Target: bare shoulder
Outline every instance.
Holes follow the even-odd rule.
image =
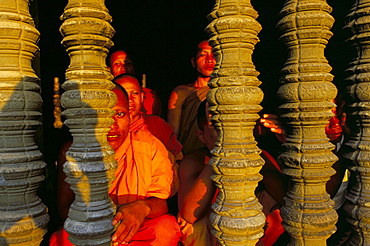
[[[189,95],[195,91],[196,91],[196,88],[192,85],[194,84],[182,84],[184,85],[180,85],[174,88],[169,98],[168,103],[169,114],[173,114],[175,113],[170,112],[175,110],[181,112],[181,106],[184,101]],[[169,121],[173,126],[174,124],[170,122],[170,119]],[[176,113],[179,115],[182,113]],[[174,116],[172,115],[169,119]]]
[[[203,169],[204,167],[207,163],[210,156],[209,150],[206,148],[202,148],[196,150],[185,156],[184,157],[181,161],[179,167],[179,172],[182,173],[186,172],[187,173],[191,172],[200,173]]]
[[[177,93],[179,95],[188,95],[197,89],[193,86],[193,83],[189,84],[186,84],[180,85],[174,88],[172,92],[175,93]]]

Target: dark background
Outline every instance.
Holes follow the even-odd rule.
[[[147,87],[157,91],[161,99],[165,118],[167,100],[172,89],[177,85],[194,82],[196,76],[194,70],[191,66],[190,59],[194,52],[194,48],[199,41],[208,37],[204,30],[209,23],[206,17],[212,10],[215,2],[211,0],[109,0],[105,3],[113,20],[111,24],[116,31],[113,38],[114,46],[111,51],[121,49],[127,51],[130,55],[138,74],[147,74]],[[58,76],[63,83],[64,75],[69,63],[69,58],[65,48],[61,45],[62,37],[59,31],[62,22],[59,18],[67,4],[67,0],[34,0],[31,6],[35,16],[37,27],[41,34],[39,43],[40,75],[42,87],[43,107],[43,141],[40,148],[44,154],[44,159],[47,163],[45,184],[40,187],[40,196],[48,207],[53,220],[50,224],[50,233],[59,225],[55,222],[55,204],[54,189],[55,173],[54,164],[59,146],[68,138],[67,129],[54,129],[53,124],[53,78]],[[253,56],[253,62],[260,74],[258,78],[262,81],[261,87],[265,95],[262,105],[264,109],[261,113],[276,113],[276,109],[280,102],[275,93],[279,86],[280,72],[284,65],[287,55],[284,45],[279,39],[281,32],[275,28],[280,17],[278,15],[284,4],[283,0],[253,0],[252,4],[259,14],[258,20],[263,28],[259,35],[260,41],[256,46]],[[345,71],[351,58],[355,54],[349,51],[348,45],[345,41],[348,36],[348,31],[344,29],[345,17],[353,3],[353,0],[331,0],[327,2],[334,8],[332,14],[336,20],[332,30],[334,35],[330,40],[325,52],[335,76],[334,83],[340,88],[344,86]],[[260,140],[261,147],[272,145],[270,141]]]
[[[204,30],[209,23],[206,16],[212,11],[214,0],[137,0],[133,1],[117,0],[109,0],[105,3],[113,20],[112,25],[116,32],[113,38],[114,45],[110,51],[122,49],[128,52],[133,60],[136,71],[140,75],[144,73],[147,77],[147,86],[157,91],[162,99],[164,114],[165,118],[167,100],[172,89],[179,84],[192,83],[195,78],[195,73],[190,63],[190,59],[194,52],[194,48],[199,41],[208,37]],[[267,112],[274,109],[276,91],[279,86],[280,72],[286,59],[285,47],[279,39],[281,32],[274,27],[280,19],[278,15],[285,1],[279,0],[252,0],[252,4],[259,14],[258,20],[263,28],[259,35],[260,41],[256,46],[253,56],[253,61],[257,70],[261,73],[258,77],[262,82],[261,87],[266,95],[262,104]],[[39,16],[38,28],[41,33],[40,40],[41,76],[45,98],[49,103],[52,93],[52,83],[53,77],[59,77],[62,83],[64,79],[64,74],[69,62],[69,57],[61,43],[62,37],[58,30],[62,22],[59,18],[67,4],[67,0],[38,0]],[[345,40],[344,19],[353,1],[349,0],[332,0],[327,2],[333,7],[332,15],[337,19],[332,30],[335,34],[330,40],[326,50],[327,57],[333,68],[333,75],[338,76],[348,65]],[[47,104],[44,108],[50,110],[51,106]]]

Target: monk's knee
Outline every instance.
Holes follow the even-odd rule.
[[[156,218],[155,225],[155,233],[158,235],[169,234],[180,235],[180,229],[175,217],[171,215],[167,214]]]
[[[144,245],[151,245],[160,246],[164,245],[173,246],[177,246],[181,236],[180,228],[176,221],[175,217],[172,215],[166,214],[161,216],[154,219],[148,219],[143,222],[141,229],[139,235],[134,235],[137,236],[143,240],[143,238],[151,238],[151,243],[143,244]]]

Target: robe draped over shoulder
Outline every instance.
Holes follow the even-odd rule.
[[[130,131],[133,132],[140,130],[144,131],[148,131],[159,140],[160,140],[169,152],[175,156],[180,152],[182,148],[182,144],[178,140],[173,127],[163,119],[161,117],[153,115],[145,115],[141,114],[140,118],[134,122],[130,124]]]
[[[205,147],[204,143],[200,141],[195,132],[199,129],[197,123],[197,114],[200,103],[205,100],[207,94],[210,89],[208,86],[205,86],[196,91],[192,92],[183,102],[179,128],[178,139],[183,146],[182,152],[185,155],[196,149],[200,148]]]
[[[169,197],[173,178],[172,165],[168,157],[168,152],[161,142],[150,133],[146,131],[138,131],[134,132],[131,132],[123,144],[117,149],[115,158],[118,162],[118,166],[115,173],[116,179],[113,181],[109,191],[109,195],[115,204],[123,204],[150,197],[155,197],[163,199],[167,199]]]

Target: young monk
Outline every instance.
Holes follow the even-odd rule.
[[[179,140],[183,145],[183,151],[184,155],[198,148],[204,147],[204,145],[198,138],[194,132],[198,129],[196,121],[196,114],[199,104],[204,100],[209,89],[207,85],[211,77],[210,76],[214,69],[216,61],[212,51],[212,47],[209,45],[207,40],[202,40],[197,46],[196,56],[191,58],[191,64],[196,69],[197,75],[195,82],[177,86],[171,93],[168,103],[168,111],[167,120],[174,128]]]
[[[112,237],[113,245],[141,245],[176,246],[179,240],[179,229],[173,216],[166,214],[168,210],[166,200],[170,194],[170,188],[173,176],[171,168],[171,164],[167,157],[167,151],[163,144],[147,131],[141,131],[129,132],[130,119],[128,97],[123,88],[118,85],[113,91],[117,97],[117,102],[115,107],[113,108],[116,112],[113,118],[115,121],[107,135],[107,140],[115,151],[118,167],[116,171],[116,178],[113,182],[109,192],[111,199],[117,206],[117,212],[111,224],[118,226]]]
[[[211,205],[216,195],[216,187],[211,177],[213,170],[211,166],[207,165],[212,156],[210,150],[214,147],[218,135],[216,130],[212,125],[207,122],[205,107],[204,108],[205,100],[199,107],[198,121],[200,129],[196,133],[202,142],[207,146],[193,151],[184,157],[180,164],[179,170],[180,186],[178,197],[178,204],[179,208],[178,219],[182,233],[181,243],[185,246],[193,245],[196,246],[209,246],[218,245],[217,239],[211,234],[211,226],[209,220],[209,216],[211,212]]]
[[[143,131],[148,131],[164,144],[164,145],[170,154],[169,157],[173,164],[174,180],[173,178],[172,194],[171,196],[177,193],[179,184],[178,177],[178,167],[177,160],[181,160],[183,156],[181,151],[182,147],[181,143],[177,139],[177,137],[173,131],[173,127],[163,120],[161,117],[153,115],[145,115],[142,109],[143,98],[144,96],[138,81],[137,78],[132,75],[128,74],[120,74],[113,80],[117,83],[124,87],[127,92],[129,96],[129,102],[130,126],[130,132]]]
[[[183,234],[181,241],[185,246],[209,246],[218,245],[217,241],[212,234],[210,230],[209,216],[211,211],[211,204],[215,200],[217,193],[217,189],[211,177],[213,173],[213,168],[207,164],[212,156],[210,151],[214,148],[218,135],[217,131],[210,122],[208,109],[206,106],[206,100],[199,105],[197,117],[199,128],[196,133],[199,138],[207,147],[196,150],[185,156],[181,162],[179,171],[180,181],[180,187],[178,195],[179,201],[179,208],[178,221]],[[265,177],[261,183],[256,195],[263,207],[263,211],[267,218],[267,227],[265,231],[265,236],[261,240],[259,245],[263,242],[264,245],[272,245],[283,232],[284,230],[281,224],[281,218],[278,209],[283,202],[283,197],[286,191],[286,181],[272,158],[267,152],[263,151],[261,155],[265,159],[265,164],[260,173]]]
[[[115,77],[121,74],[135,74],[135,70],[132,61],[129,56],[125,51],[119,50],[112,53],[109,59],[109,65],[110,70],[114,77]],[[144,97],[142,105],[142,109],[145,114],[150,115],[156,115],[160,116],[162,112],[162,105],[158,95],[155,91],[150,89],[143,85],[141,89],[143,92]]]
[[[177,139],[176,135],[174,134],[172,126],[170,125],[161,118],[157,116],[151,115],[150,116],[146,115],[141,111],[142,107],[143,95],[137,79],[133,75],[121,74],[116,77],[114,81],[124,86],[130,94],[129,99],[130,107],[129,111],[131,120],[130,129],[131,132],[142,130],[148,131],[163,143],[169,153],[168,157],[173,164],[174,180],[173,179],[172,195],[176,193],[179,185],[177,172],[178,164],[174,161],[182,159],[183,156],[181,151],[182,147],[181,143]],[[68,213],[70,206],[74,199],[74,194],[70,188],[69,184],[64,181],[66,177],[65,173],[63,171],[63,165],[66,161],[65,156],[66,152],[73,142],[69,141],[64,143],[59,154],[57,164],[58,181],[57,190],[58,194],[64,194],[61,196],[57,196],[58,209],[60,217],[63,221],[68,217]]]
[[[117,160],[118,166],[115,174],[116,178],[110,187],[109,194],[112,200],[117,206],[117,212],[112,222],[113,225],[119,225],[112,237],[113,245],[131,245],[146,246],[153,245],[160,246],[165,245],[176,246],[179,240],[180,235],[179,228],[174,216],[166,214],[168,210],[166,200],[170,195],[173,176],[172,165],[168,157],[168,152],[160,141],[147,131],[140,131],[130,132],[129,128],[130,122],[128,96],[126,91],[117,83],[116,87],[113,91],[117,97],[117,102],[114,108],[116,112],[113,118],[114,122],[107,135],[107,140],[111,146],[115,151],[115,159]],[[74,198],[70,185],[63,180],[59,185],[58,192],[63,191],[63,193],[58,193],[58,205],[63,205],[64,210],[62,217],[67,218],[68,209]],[[50,240],[50,245],[55,246],[67,246],[72,245],[68,240],[68,234],[62,228],[53,234]]]

